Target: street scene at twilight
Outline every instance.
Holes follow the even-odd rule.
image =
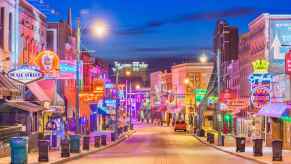
[[[264,163],[291,164],[291,7],[291,0],[235,0],[203,0],[78,0],[0,0],[0,164],[58,164],[62,163],[81,164],[205,164],[247,164]]]

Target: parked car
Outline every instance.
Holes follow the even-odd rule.
[[[176,121],[175,123],[174,130],[176,131],[181,130],[186,132],[187,128],[186,129],[187,125],[186,122],[183,120],[179,120],[181,121]]]

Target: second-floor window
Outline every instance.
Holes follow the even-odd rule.
[[[11,11],[9,14],[9,27],[8,28],[9,32],[8,35],[9,33],[8,38],[9,36],[8,41],[8,47],[11,52],[12,48],[12,34],[13,22],[12,24],[13,20],[13,17]]]
[[[0,48],[2,48],[3,50],[4,46],[4,25],[5,19],[4,21],[5,17],[5,9],[6,8],[2,7],[0,9]]]

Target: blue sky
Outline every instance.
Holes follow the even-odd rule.
[[[215,27],[215,23],[218,19],[223,18],[230,24],[239,28],[240,33],[247,32],[247,23],[265,11],[274,14],[291,14],[291,5],[290,0],[43,0],[51,9],[55,9],[59,14],[58,16],[54,15],[49,15],[47,19],[52,20],[65,19],[68,7],[72,8],[74,21],[81,14],[81,23],[85,27],[95,20],[104,20],[110,25],[110,35],[105,39],[94,39],[87,35],[82,38],[84,42],[83,46],[89,49],[96,50],[96,56],[107,59],[133,59],[163,57],[195,56],[203,51],[212,47],[212,37]]]

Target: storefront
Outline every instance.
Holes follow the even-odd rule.
[[[261,136],[264,138],[266,138],[266,141],[267,145],[271,146],[272,141],[277,139],[282,140],[284,144],[288,143],[288,140],[290,139],[285,138],[284,135],[284,127],[288,126],[287,125],[287,124],[283,122],[281,118],[285,118],[288,117],[289,113],[288,112],[289,109],[287,104],[285,103],[270,103],[266,105],[256,114],[259,118],[259,116],[263,116],[262,120],[264,121],[264,127],[262,131],[265,136]],[[288,131],[288,128],[285,129]],[[283,125],[286,124],[285,126]]]
[[[8,101],[2,100],[0,104],[0,126],[21,126],[22,128],[23,133],[29,137],[29,149],[33,148],[37,148],[38,134],[39,125],[39,121],[42,116],[42,112],[45,110],[42,106],[25,101]]]

